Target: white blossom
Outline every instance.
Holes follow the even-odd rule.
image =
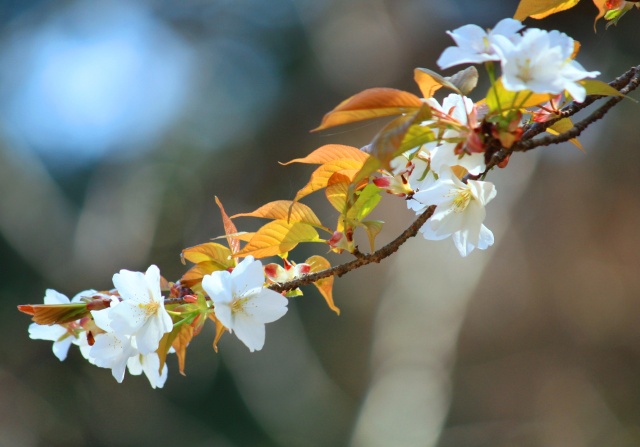
[[[97,366],[111,369],[113,377],[120,383],[123,381],[126,367],[129,358],[139,353],[132,343],[131,337],[127,335],[121,335],[111,332],[96,334],[94,344],[89,352],[89,356],[92,362]]]
[[[160,288],[160,273],[157,266],[151,265],[145,273],[122,270],[113,276],[113,283],[123,300],[119,305],[110,307],[108,314],[110,327],[116,334],[121,335],[135,336],[139,352],[146,355],[156,350],[163,335],[173,329],[173,323],[171,318],[164,307],[164,300]]]
[[[488,182],[468,180],[467,185],[461,181],[450,170],[441,174],[437,182],[430,187],[415,194],[413,198],[426,205],[436,205],[436,210],[432,216],[423,226],[421,231],[426,239],[435,240],[443,239],[451,235],[455,246],[462,256],[466,256],[476,248],[485,249],[492,245],[494,241],[493,233],[483,224],[486,215],[485,206],[497,195],[494,185]]]
[[[265,339],[265,323],[273,322],[280,318],[286,313],[288,300],[280,294],[264,287],[264,276],[262,264],[251,256],[247,256],[244,260],[237,265],[230,274],[228,271],[217,271],[203,277],[202,286],[213,302],[216,317],[222,324],[239,338],[252,351],[259,350],[263,347]]]
[[[168,373],[167,364],[163,365],[162,374],[159,373],[160,360],[158,354],[154,352],[146,355],[140,354],[135,355],[129,358],[127,362],[127,368],[132,375],[139,375],[144,372],[152,387],[153,388],[162,388],[167,379]]]
[[[42,325],[35,323],[30,324],[29,329],[29,335],[31,339],[49,340],[54,342],[52,348],[54,355],[61,361],[66,359],[71,344],[82,345],[84,337],[84,332],[77,322],[70,322],[62,325],[58,324],[50,325]],[[67,296],[52,289],[47,289],[44,298],[44,304],[50,305],[75,303],[80,302],[81,298],[87,296],[91,296],[97,293],[95,290],[86,290],[79,293],[70,300]]]
[[[501,58],[502,70],[502,81],[505,88],[511,91],[529,90],[536,93],[560,94],[566,90],[578,103],[584,101],[586,94],[585,88],[576,81],[600,75],[598,71],[587,72],[579,63],[572,59],[574,51],[574,40],[565,34],[558,31],[547,31],[533,28],[525,31],[519,41],[513,42],[500,36],[495,37],[500,44],[495,48]]]
[[[466,25],[451,31],[446,32],[455,40],[457,46],[447,47],[437,62],[441,69],[445,69],[455,65],[467,63],[482,63],[488,61],[497,61],[501,57],[495,52],[496,42],[496,36],[501,36],[506,39],[515,42],[521,37],[518,33],[524,26],[517,20],[507,18],[502,20],[491,30],[487,31],[476,25]]]
[[[460,154],[456,154],[456,149],[460,144],[464,145],[468,135],[468,131],[463,131],[453,128],[445,130],[442,135],[442,140],[461,140],[459,141],[442,141],[439,143],[430,143],[424,146],[430,149],[431,153],[431,169],[437,173],[456,165],[462,166],[472,174],[477,175],[484,171],[486,167],[484,160],[484,153],[478,152],[470,153],[464,152]],[[475,124],[468,119],[472,115],[474,108],[473,101],[469,98],[456,94],[449,94],[443,101],[441,107],[436,100],[431,98],[428,103],[435,109],[449,116],[450,119],[455,121],[466,129]]]

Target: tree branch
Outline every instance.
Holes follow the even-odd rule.
[[[514,152],[525,152],[538,147],[547,146],[567,141],[577,137],[592,123],[604,117],[605,114],[624,98],[624,96],[617,96],[608,100],[586,118],[576,124],[569,130],[557,135],[549,135],[536,139],[532,139],[558,121],[571,116],[586,108],[597,100],[606,97],[601,95],[590,95],[581,103],[571,102],[560,111],[559,117],[540,123],[534,123],[525,128],[522,138],[509,149],[502,147],[493,154],[483,175]],[[632,68],[608,84],[624,95],[634,91],[640,84],[640,65]]]
[[[289,291],[331,276],[336,276],[340,277],[350,271],[371,263],[378,263],[397,251],[409,238],[416,236],[419,230],[422,226],[432,215],[435,210],[435,206],[430,206],[402,233],[390,243],[370,254],[360,254],[355,260],[342,264],[314,273],[305,275],[294,280],[283,283],[272,284],[268,288],[277,292]]]

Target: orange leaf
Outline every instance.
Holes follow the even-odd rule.
[[[210,274],[215,271],[225,270],[228,268],[235,266],[235,261],[231,260],[229,267],[223,267],[217,262],[212,261],[202,262],[194,266],[185,273],[180,280],[181,285],[188,287],[196,291],[202,290],[200,284],[204,275]]]
[[[227,329],[224,325],[221,324],[214,314],[210,313],[209,312],[208,317],[215,323],[216,327],[216,332],[213,343],[213,348],[216,353],[218,352],[218,348],[217,345],[222,335]]]
[[[178,357],[179,369],[180,374],[184,376],[185,363],[186,357],[186,349],[189,343],[192,339],[194,335],[194,329],[192,325],[188,324],[184,324],[180,326],[177,334],[174,339],[171,346],[175,349],[177,357]]]
[[[327,144],[315,150],[307,156],[303,158],[298,158],[282,164],[283,165],[287,165],[293,163],[320,164],[324,164],[331,161],[339,159],[350,159],[364,161],[368,158],[368,154],[354,147],[336,144]]]
[[[283,254],[293,249],[298,243],[305,242],[325,242],[319,236],[317,232],[311,225],[300,222],[289,222],[282,220],[276,220],[266,224],[257,231],[254,236],[244,248],[234,256],[243,257],[251,254],[256,258],[261,258]]]
[[[407,92],[390,88],[372,88],[359,93],[347,99],[325,115],[320,126],[311,131],[317,131],[341,125],[380,117],[397,115],[409,112],[421,106],[422,102],[417,96]]]
[[[332,293],[332,289],[334,280],[334,276],[331,276],[317,281],[313,283],[322,295],[327,303],[330,309],[340,316],[340,310],[334,303]],[[331,266],[328,260],[321,256],[316,256],[309,257],[305,262],[311,266],[310,273],[315,273],[330,268]]]
[[[414,69],[414,79],[416,83],[417,83],[424,98],[432,98],[436,91],[442,87],[442,84],[435,79],[428,73],[418,68]]]
[[[232,218],[243,217],[252,217],[267,218],[277,220],[285,220],[291,222],[303,222],[315,226],[324,228],[317,216],[308,206],[301,203],[285,200],[271,202],[266,204],[254,211],[249,213],[242,213],[232,216]]]
[[[229,267],[233,267],[235,264],[231,257],[231,252],[228,248],[216,243],[210,242],[187,248],[182,251],[181,256],[183,263],[185,259],[196,264],[203,262],[213,262],[219,264],[221,268],[225,269]]]
[[[230,250],[234,254],[240,251],[240,240],[229,235],[237,233],[237,229],[235,225],[228,216],[225,211],[220,201],[216,195],[215,200],[217,205],[219,206],[222,216],[223,223],[228,242]]]
[[[346,203],[349,186],[358,172],[358,170],[341,170],[332,174],[328,181],[325,193],[328,200],[335,209],[342,213],[346,212]]]
[[[336,172],[346,170],[357,170],[361,169],[363,162],[359,160],[349,159],[338,159],[324,164],[319,167],[312,173],[310,181],[296,194],[294,201],[297,201],[310,194],[326,187],[331,176]]]
[[[518,6],[517,10],[514,16],[514,19],[522,21],[528,17],[531,17],[537,19],[541,19],[555,13],[574,7],[581,0],[522,0]]]
[[[89,310],[86,303],[70,303],[68,304],[47,304],[25,305],[19,305],[18,309],[22,312],[32,316],[32,321],[38,324],[43,325],[63,324],[75,321],[89,314]]]

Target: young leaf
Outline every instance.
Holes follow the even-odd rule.
[[[409,131],[412,126],[420,125],[424,121],[430,119],[432,115],[431,109],[427,104],[423,104],[423,106],[415,112],[395,119],[385,126],[374,138],[370,146],[370,154],[377,159],[382,167],[388,170],[390,169],[390,161],[404,151],[401,148],[404,141],[408,134],[413,136]]]
[[[322,189],[326,187],[331,176],[336,172],[346,170],[358,170],[362,167],[363,162],[359,160],[349,159],[339,159],[331,161],[320,166],[312,173],[310,181],[296,194],[294,201],[298,201],[302,198],[314,192]]]
[[[230,235],[237,233],[237,229],[235,225],[228,216],[225,211],[218,197],[215,197],[216,204],[219,206],[222,216],[223,223],[229,246],[229,247],[234,254],[240,251],[240,240]]]
[[[212,320],[215,323],[216,327],[216,332],[213,343],[213,348],[216,353],[218,352],[218,348],[217,345],[222,335],[227,329],[215,316],[216,315],[212,313],[208,313],[208,318]]]
[[[231,250],[220,244],[210,242],[187,248],[181,251],[181,256],[183,264],[184,264],[186,260],[196,264],[204,262],[212,262],[218,264],[222,270],[229,267],[233,267],[235,264],[231,256],[232,255]]]
[[[501,112],[517,109],[521,109],[538,105],[548,102],[555,95],[545,94],[537,94],[527,90],[515,92],[507,90],[503,85],[500,77],[489,90],[486,97],[486,104],[491,112],[503,111]]]
[[[321,223],[319,219],[309,206],[300,203],[286,200],[280,200],[265,204],[253,212],[236,214],[230,218],[245,217],[253,217],[266,218],[276,220],[286,220],[290,222],[301,222],[326,229]]]
[[[345,212],[349,187],[359,170],[343,170],[336,172],[329,178],[325,192],[327,199],[335,209],[341,213]]]
[[[587,96],[588,95],[617,96],[621,97],[625,96],[617,90],[605,82],[593,79],[583,80],[577,82],[585,88]]]
[[[421,106],[422,102],[418,97],[410,93],[390,88],[372,88],[359,93],[345,100],[324,116],[320,126],[311,131],[317,131],[341,125],[380,117],[397,115],[407,113]]]
[[[311,225],[300,222],[288,222],[284,220],[276,220],[266,224],[257,231],[254,236],[244,248],[234,256],[243,257],[249,255],[253,255],[256,259],[277,255],[291,251],[298,243],[305,242],[324,242],[319,236],[315,229]]]
[[[375,251],[375,239],[382,229],[384,222],[377,220],[370,220],[368,221],[362,221],[361,223],[365,228],[370,244],[371,252]]]
[[[184,324],[180,326],[171,346],[175,349],[178,358],[179,370],[180,374],[184,376],[185,363],[186,359],[186,349],[188,345],[192,339],[194,335],[194,327],[190,324]]]
[[[570,118],[563,118],[556,122],[551,126],[546,129],[547,132],[553,135],[557,135],[568,131],[573,128],[573,124]],[[583,147],[577,138],[574,138],[569,141],[576,146],[583,152],[585,152]]]
[[[334,311],[336,314],[340,315],[340,310],[334,303],[332,294],[332,290],[334,279],[333,275],[331,276],[317,281],[313,283],[314,285],[322,295],[330,309]],[[304,262],[310,265],[310,273],[315,273],[330,268],[331,266],[328,260],[321,256],[316,255],[309,258]]]
[[[518,6],[517,10],[514,16],[514,19],[522,21],[528,17],[531,17],[537,19],[541,19],[555,13],[572,8],[581,0],[522,0]]]
[[[363,190],[358,193],[358,198],[349,210],[347,214],[347,219],[360,223],[377,205],[381,199],[380,190],[375,184],[368,184]]]
[[[72,303],[68,304],[47,304],[25,305],[19,305],[18,309],[22,312],[32,316],[32,321],[38,324],[43,325],[63,324],[72,322],[81,318],[89,314],[89,310],[86,303]]]
[[[324,164],[339,159],[351,159],[364,162],[369,157],[368,154],[359,149],[354,147],[336,144],[327,144],[315,150],[307,156],[303,158],[295,159],[285,163],[280,163],[283,165],[288,165],[292,163],[319,164]]]
[[[465,96],[469,94],[477,85],[479,75],[476,67],[472,65],[469,67],[458,72],[450,77],[445,77],[445,80],[457,87],[460,92]]]
[[[190,288],[196,292],[202,292],[201,284],[203,276],[210,274],[215,271],[226,270],[235,267],[235,260],[230,260],[226,267],[215,261],[207,261],[199,263],[189,269],[180,279],[180,284],[186,287]]]

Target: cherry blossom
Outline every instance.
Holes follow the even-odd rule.
[[[467,142],[469,136],[473,133],[471,128],[476,126],[473,101],[469,98],[456,94],[449,94],[443,101],[441,106],[435,99],[431,98],[427,101],[433,108],[447,115],[449,120],[458,123],[459,128],[449,128],[443,132],[440,143],[430,143],[424,146],[429,147],[431,154],[431,169],[437,173],[456,165],[462,166],[472,174],[477,175],[485,170],[484,153],[475,151],[468,147]]]
[[[483,224],[486,215],[485,206],[497,195],[494,185],[489,182],[468,180],[467,185],[461,181],[450,170],[442,173],[437,181],[429,188],[414,194],[414,199],[426,205],[437,205],[435,212],[422,228],[421,231],[426,239],[435,240],[443,239],[451,235],[455,245],[462,256],[466,256],[476,248],[485,249],[492,245],[494,241],[493,233]]]
[[[586,96],[586,89],[577,82],[583,79],[596,77],[601,73],[597,71],[588,72],[579,63],[572,59],[574,52],[574,40],[565,34],[558,31],[547,31],[533,28],[526,30],[519,41],[513,42],[501,36],[495,37],[500,44],[495,48],[501,59],[503,76],[502,81],[505,88],[511,91],[529,90],[536,93],[560,94],[566,90],[577,102],[583,102]]]
[[[123,300],[119,305],[111,307],[108,313],[112,330],[119,335],[136,336],[137,347],[142,354],[149,354],[157,349],[160,340],[164,334],[171,331],[174,325],[171,318],[164,308],[164,300],[160,288],[160,273],[157,266],[151,265],[145,273],[122,270],[113,276],[113,283]]]
[[[497,23],[495,27],[491,30],[487,31],[476,25],[471,24],[463,26],[452,31],[447,32],[455,41],[457,46],[447,47],[437,61],[441,69],[445,69],[456,65],[468,63],[480,63],[500,60],[500,56],[495,52],[496,42],[495,36],[501,36],[506,39],[515,42],[521,37],[518,33],[523,27],[522,23],[510,18],[506,18]]]
[[[233,333],[249,348],[251,352],[262,349],[265,339],[265,323],[273,322],[280,318],[286,313],[288,301],[285,297],[269,289],[263,288],[264,276],[262,264],[251,256],[247,256],[231,273],[227,271],[217,271],[203,277],[202,286],[213,302],[216,316],[221,323]]]
[[[78,322],[70,322],[72,323],[49,325],[42,325],[35,323],[30,324],[29,329],[29,335],[31,339],[49,340],[54,342],[52,349],[55,356],[61,361],[66,359],[71,344],[82,345],[84,337],[84,332]],[[47,289],[44,298],[44,304],[66,304],[80,302],[82,297],[91,296],[98,293],[94,290],[86,290],[79,293],[70,300],[67,296],[52,289]]]
[[[127,368],[130,374],[135,375],[140,375],[144,372],[151,385],[152,388],[161,388],[163,387],[168,375],[168,371],[167,364],[163,365],[162,374],[159,373],[160,361],[158,354],[154,352],[146,355],[138,354],[131,357],[127,360]]]

